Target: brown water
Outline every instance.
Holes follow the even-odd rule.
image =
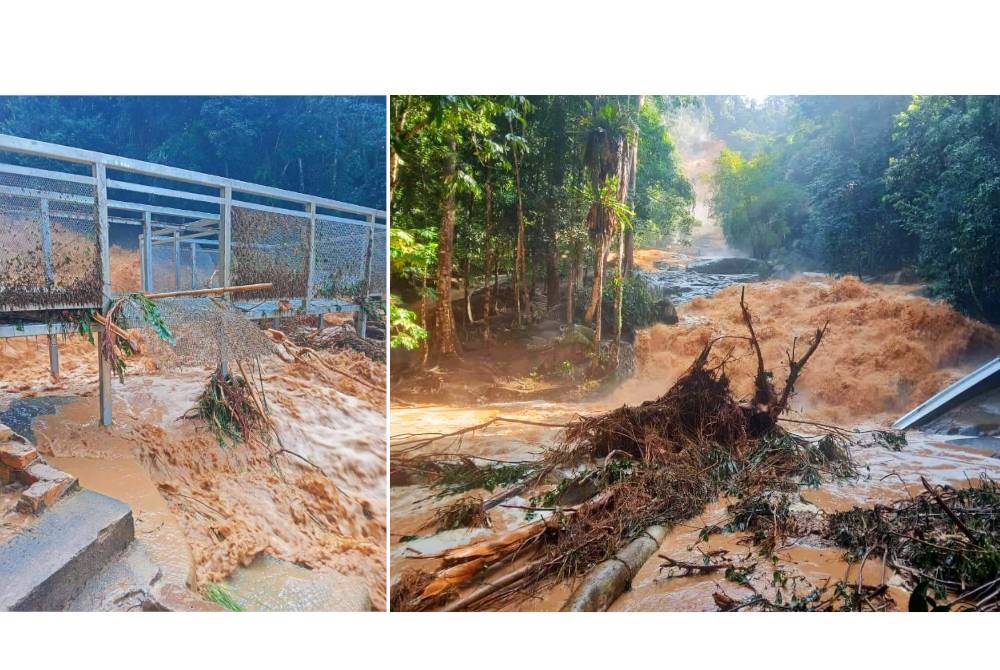
[[[961,316],[946,305],[914,295],[911,287],[863,284],[851,278],[837,280],[818,276],[750,285],[747,296],[767,365],[775,370],[779,386],[785,373],[782,362],[793,337],[804,343],[818,325],[831,321],[826,337],[800,379],[793,405],[793,417],[830,421],[849,427],[887,426],[901,413],[974,368],[980,360],[1000,352],[1000,339],[991,328]],[[435,405],[392,409],[393,451],[406,433],[448,432],[475,425],[497,415],[561,424],[580,413],[591,413],[658,397],[675,381],[710,338],[726,333],[744,335],[737,286],[679,308],[681,324],[656,326],[639,334],[637,341],[638,373],[606,396],[582,403],[512,403],[471,408]],[[899,453],[877,448],[857,449],[855,454],[863,474],[860,479],[803,490],[801,497],[824,512],[887,502],[918,490],[920,474],[932,482],[963,485],[983,473],[1000,477],[1000,463],[989,450],[966,447],[942,437],[910,432],[910,444]],[[523,511],[499,508],[491,512],[492,529],[460,529],[435,535],[429,525],[435,511],[450,500],[438,500],[423,486],[391,488],[392,574],[408,568],[434,569],[437,561],[418,557],[524,524]],[[722,575],[662,579],[658,566],[663,562],[654,556],[641,570],[631,590],[614,603],[613,609],[666,610],[716,610],[712,596]],[[559,429],[513,424],[496,424],[475,433],[436,443],[429,450],[500,459],[530,459],[557,441]],[[854,583],[857,568],[844,562],[838,549],[799,542],[778,550],[781,567],[814,585],[846,579]],[[669,533],[659,552],[680,559],[701,557],[692,547],[701,525],[723,518],[724,503],[711,506],[703,516]],[[756,361],[736,349],[727,369],[738,392],[749,393]],[[537,598],[516,605],[525,609],[558,609],[573,585],[561,582]],[[713,536],[703,549],[725,548],[735,554],[747,554],[739,535]],[[865,584],[880,584],[883,567],[876,559],[865,562]],[[906,604],[899,579],[886,574],[894,600]],[[749,591],[726,582],[724,592],[735,598],[749,595]],[[767,568],[754,584],[767,594]],[[423,539],[400,543],[405,535],[420,535]],[[527,504],[523,497],[510,500],[511,505]]]
[[[54,392],[79,399],[33,422],[38,448],[58,466],[78,476],[82,484],[123,500],[137,509],[137,534],[151,545],[151,554],[165,569],[198,587],[221,580],[263,553],[312,569],[359,577],[368,586],[370,602],[381,605],[385,594],[384,393],[315,365],[296,361],[287,353],[264,364],[264,375],[270,408],[284,447],[313,462],[322,472],[287,454],[272,462],[265,447],[222,448],[194,421],[182,419],[203,387],[209,370],[193,368],[156,372],[156,363],[141,356],[131,361],[125,385],[113,382],[114,426],[98,426],[96,392],[96,350],[81,337],[69,337],[61,347],[64,377],[56,386],[49,381],[47,352],[42,342],[18,339],[0,351],[0,365],[6,385],[0,392],[0,408],[17,399]],[[319,359],[373,385],[384,384],[385,368],[354,352],[319,352]]]

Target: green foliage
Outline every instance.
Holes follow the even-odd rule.
[[[628,334],[656,323],[656,296],[645,279],[638,274],[624,280],[622,306],[622,332]],[[602,326],[607,332],[614,327],[614,307],[616,284],[620,280],[616,278],[604,283],[602,295]],[[589,296],[589,291],[581,288],[574,301],[577,320],[582,320],[586,306],[586,300]]]
[[[914,98],[908,108],[898,116],[896,131],[897,151],[887,170],[888,191],[887,198],[898,215],[901,226],[918,240],[918,263],[920,274],[930,282],[932,290],[965,311],[995,322],[1000,321],[1000,198],[1000,96],[930,96]]]
[[[256,435],[263,435],[269,424],[267,417],[263,414],[261,406],[255,399],[255,390],[251,382],[241,375],[229,373],[224,375],[221,369],[217,369],[210,377],[195,406],[184,416],[187,418],[198,417],[202,419],[215,437],[220,447],[235,446],[248,442]]]
[[[765,258],[782,244],[795,222],[804,215],[804,196],[796,187],[780,177],[780,164],[769,154],[759,154],[748,160],[738,152],[724,150],[717,161],[714,179],[713,210],[728,240],[736,246],[750,252],[755,258]]]
[[[490,463],[486,465],[479,465],[468,459],[462,459],[455,462],[441,463],[439,475],[431,487],[440,491],[438,497],[443,497],[480,489],[491,492],[500,487],[508,486],[521,480],[535,470],[538,466],[526,463]]]
[[[385,96],[4,96],[0,98],[0,132],[176,166],[375,207],[385,208]]]
[[[870,275],[897,269],[912,261],[914,253],[913,239],[901,226],[887,199],[885,174],[894,150],[892,136],[896,116],[907,100],[901,96],[837,96],[798,98],[797,130],[784,149],[790,180],[803,188],[809,199],[808,218],[796,234],[804,239],[804,250],[821,260],[822,266],[836,272]]]
[[[645,100],[639,116],[640,142],[638,152],[638,165],[634,198],[637,236],[643,239],[654,240],[667,237],[676,233],[687,235],[697,223],[691,212],[694,202],[694,193],[691,185],[681,172],[680,160],[664,119],[666,104],[654,97]]]
[[[221,584],[211,583],[205,589],[205,595],[207,599],[221,606],[230,611],[237,612],[246,611]]]
[[[418,323],[414,312],[401,306],[397,296],[393,295],[390,298],[389,314],[390,346],[394,348],[402,348],[410,350],[417,349],[428,336],[427,330]]]
[[[760,102],[730,96],[708,99],[714,129],[730,147],[718,160],[713,206],[729,242],[758,256],[794,251],[825,270],[869,276],[915,265],[933,293],[972,315],[995,322],[1000,319],[1000,185],[1000,96],[823,96],[776,97]]]

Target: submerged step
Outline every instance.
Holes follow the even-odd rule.
[[[238,605],[249,611],[312,611],[316,612],[347,611],[370,611],[372,606],[365,581],[360,577],[343,575],[333,572],[311,570],[261,553],[248,567],[238,568],[222,585]]]
[[[0,546],[0,610],[39,611],[61,610],[82,591],[87,580],[98,574],[123,551],[134,538],[134,526],[130,507],[117,500],[86,489],[67,497],[46,511],[37,522]]]

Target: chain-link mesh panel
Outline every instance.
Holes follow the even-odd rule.
[[[218,250],[214,248],[210,249],[201,245],[197,245],[194,257],[194,271],[192,275],[193,284],[191,288],[196,289],[213,288],[221,286],[221,278],[218,270],[219,256]]]
[[[0,311],[53,308],[63,306],[99,306],[102,298],[102,281],[94,185],[43,177],[27,176],[0,171]]]
[[[240,294],[241,300],[285,298],[304,298],[307,291],[308,275],[309,225],[308,218],[233,206],[232,211],[232,245],[232,281],[235,286],[270,282],[274,286],[270,289]]]
[[[313,281],[315,298],[336,299],[355,302],[362,293],[365,270],[365,261],[368,247],[369,227],[317,220],[315,232],[315,246],[316,252]]]
[[[144,353],[155,359],[160,366],[173,368],[196,365],[215,366],[224,362],[256,359],[275,353],[274,345],[257,325],[249,320],[226,300],[215,297],[183,297],[156,300],[156,306],[165,325],[174,339],[173,343],[166,342],[154,331],[140,305],[130,302],[124,303],[119,324],[132,331],[139,330],[142,334]]]
[[[194,255],[192,255],[192,244],[187,241],[181,241],[177,255],[172,242],[154,244],[152,248],[152,264],[153,292],[210,288],[221,286],[220,274],[218,270],[218,251],[213,248],[207,248],[203,245],[195,245]]]
[[[175,268],[175,255],[172,243],[154,243],[151,250],[152,258],[152,291],[157,292],[164,292],[178,290],[182,288],[177,284],[178,274]]]
[[[387,272],[386,257],[386,232],[383,230],[376,229],[373,238],[373,245],[371,269],[371,275],[369,295],[374,296],[386,296],[386,276]]]

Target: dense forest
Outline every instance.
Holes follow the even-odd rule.
[[[854,274],[867,278],[910,268],[932,293],[975,317],[993,322],[1000,321],[1000,148],[1000,96],[824,96],[778,97],[757,101],[733,96],[707,100],[714,130],[727,144],[717,163],[713,209],[730,243],[760,258],[783,259],[795,268]]]
[[[218,97],[168,96],[0,96],[0,133],[8,134],[141,159],[380,208],[385,208],[385,96],[222,96]]]
[[[601,354],[600,340],[611,340],[615,357],[622,330],[648,323],[649,297],[640,278],[632,276],[635,245],[659,247],[688,233],[698,222],[693,215],[695,194],[672,136],[681,115],[700,118],[722,147],[712,166],[710,208],[731,247],[792,271],[811,270],[878,279],[893,273],[926,283],[929,293],[982,320],[1000,322],[1000,97],[952,96],[772,96],[767,98],[658,96],[393,96],[390,113],[390,185],[392,210],[393,346],[424,351],[424,363],[461,353],[462,346],[491,346],[496,317],[507,312],[513,330],[531,320],[540,297],[568,323],[587,323],[595,329],[595,361]]]
[[[538,293],[547,296],[549,309],[561,306],[568,320],[595,322],[597,347],[603,331],[619,343],[636,242],[651,243],[693,226],[693,189],[680,170],[679,158],[664,119],[671,110],[697,103],[691,98],[658,96],[561,96],[529,97],[469,96],[451,97],[393,96],[391,106],[390,188],[393,223],[391,247],[393,279],[398,295],[393,297],[394,345],[413,349],[421,345],[431,322],[436,322],[427,352],[437,358],[455,355],[460,347],[450,301],[436,298],[454,294],[454,280],[460,279],[466,305],[459,324],[468,338],[474,329],[487,345],[493,340],[491,320],[508,305],[515,329],[532,319],[532,300]],[[478,288],[481,298],[475,307],[470,293]]]

